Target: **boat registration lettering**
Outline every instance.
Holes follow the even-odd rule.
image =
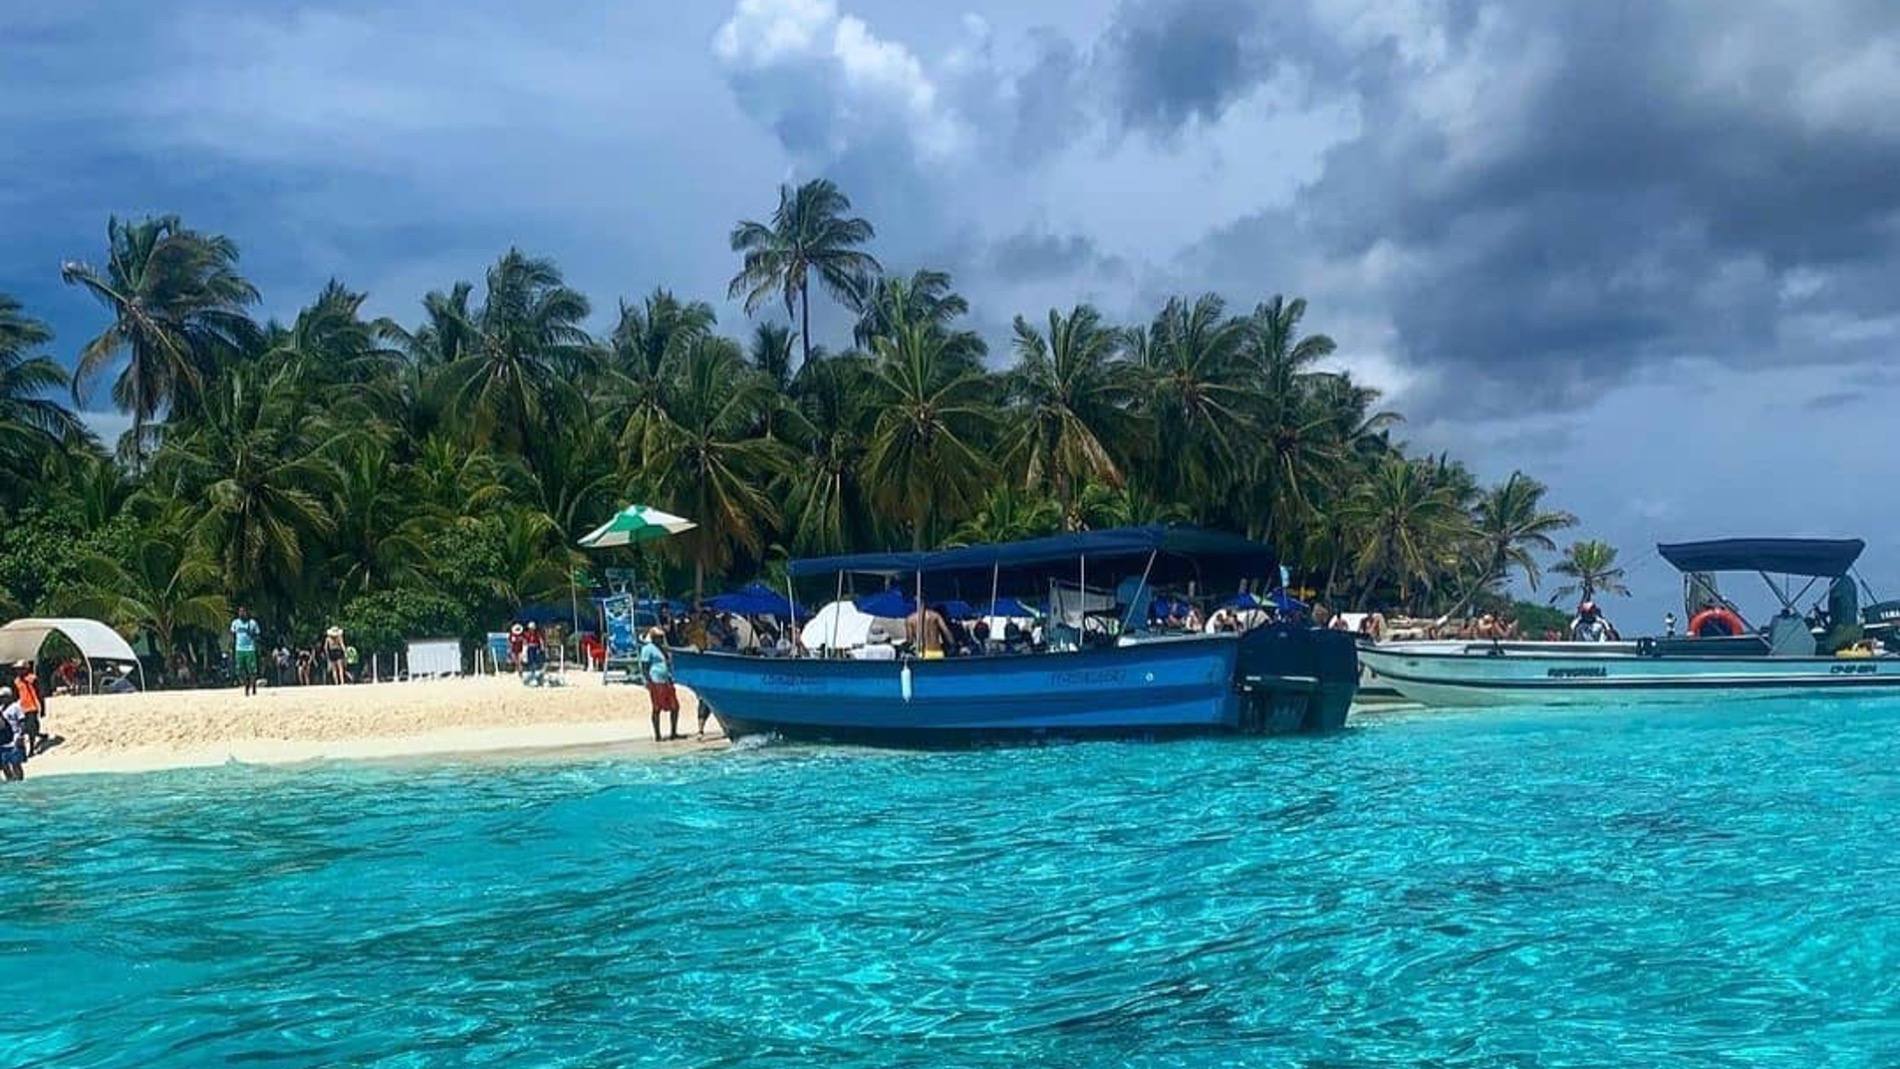
[[[1050,685],[1061,687],[1086,687],[1124,683],[1126,672],[1121,669],[1100,669],[1093,670],[1058,671],[1050,673],[1049,680]]]
[[[792,673],[769,673],[762,676],[762,685],[768,688],[784,687],[790,688],[814,685],[818,681],[813,677]]]
[[[1830,666],[1830,674],[1837,675],[1872,675],[1877,673],[1877,667],[1869,662],[1864,664],[1837,664]]]
[[[1606,668],[1601,666],[1562,668],[1552,668],[1547,670],[1547,678],[1556,679],[1578,679],[1607,678],[1608,673]]]

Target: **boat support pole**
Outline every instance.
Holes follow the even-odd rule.
[[[832,656],[837,656],[837,640],[839,624],[842,611],[838,606],[842,603],[844,590],[844,574],[841,570],[837,576],[837,596],[833,604],[833,622],[831,630],[831,636],[827,653]]]
[[[1158,555],[1158,551],[1152,551],[1144,568],[1140,583],[1131,601],[1120,627],[1120,632],[1124,634],[1128,631],[1130,622],[1138,605],[1140,605],[1147,587],[1152,568]]]

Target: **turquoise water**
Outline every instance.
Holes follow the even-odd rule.
[[[1753,705],[1705,712],[1393,714],[1331,739],[1087,745],[938,755],[772,748],[661,761],[580,759],[267,770],[234,768],[127,777],[31,780],[6,792],[0,831],[0,1064],[11,1066],[863,1066],[1892,1066],[1900,1063],[1900,707]]]

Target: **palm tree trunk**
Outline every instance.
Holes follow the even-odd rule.
[[[801,326],[802,354],[801,369],[809,364],[811,357],[809,296],[809,281],[800,287],[801,315],[800,313]]]

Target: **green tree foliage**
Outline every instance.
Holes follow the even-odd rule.
[[[1575,597],[1581,600],[1594,598],[1598,594],[1628,595],[1629,591],[1624,582],[1625,570],[1616,564],[1618,554],[1615,547],[1598,540],[1575,541],[1565,550],[1561,559],[1550,567],[1550,571],[1571,581],[1555,589],[1550,599],[1552,605]]]
[[[1545,505],[1543,485],[1520,473],[1489,489],[1452,459],[1408,456],[1376,391],[1352,380],[1302,300],[1274,295],[1239,314],[1214,294],[1173,298],[1139,326],[1119,325],[1088,304],[1016,316],[1008,350],[992,358],[949,274],[926,267],[886,276],[867,248],[875,232],[833,184],[786,187],[769,222],[741,222],[729,237],[741,261],[728,295],[774,315],[725,333],[711,305],[656,287],[598,323],[554,262],[511,248],[480,277],[430,290],[400,323],[367,317],[368,296],[332,280],[286,321],[256,324],[233,242],[167,218],[109,222],[101,265],[67,264],[62,276],[101,302],[101,333],[65,354],[19,303],[0,296],[0,610],[10,613],[89,609],[166,650],[214,650],[230,606],[249,604],[272,634],[301,645],[338,622],[372,649],[428,633],[475,638],[527,604],[567,602],[573,565],[641,565],[679,594],[779,571],[785,557],[994,540],[1138,523],[1204,522],[1270,539],[1306,584],[1335,601],[1423,611],[1497,600],[1510,577],[1534,583],[1569,516]],[[638,554],[583,555],[575,538],[629,501],[651,503],[697,520],[699,529]],[[76,364],[78,393],[103,376],[136,428],[116,455],[89,436],[62,398],[65,363]],[[1581,543],[1553,571],[1604,592],[1620,589],[1620,570]],[[809,312],[813,285],[843,303],[854,318],[821,346]]]

